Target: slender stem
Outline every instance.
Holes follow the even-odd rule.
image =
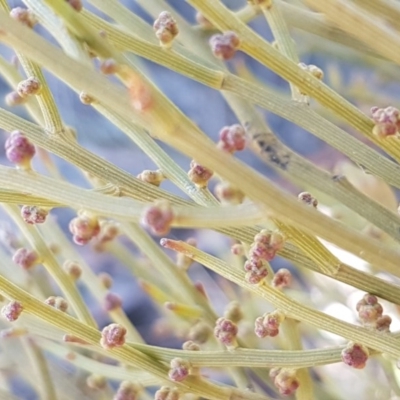
[[[285,313],[289,317],[306,323],[314,327],[334,333],[352,341],[362,343],[368,347],[387,354],[396,358],[400,352],[400,344],[393,336],[379,332],[372,331],[362,327],[353,325],[345,322],[321,312],[307,307],[300,303],[291,299],[285,294],[279,290],[271,286],[267,285],[256,286],[245,281],[244,272],[231,268],[228,264],[197,249],[187,244],[187,243],[163,239],[162,244],[167,247],[176,251],[181,252],[227,279],[263,298]]]
[[[69,277],[59,265],[53,253],[50,251],[37,228],[24,222],[21,217],[19,208],[16,206],[7,205],[3,204],[3,207],[12,218],[29,242],[32,247],[42,259],[42,264],[53,278],[62,291],[67,300],[71,305],[80,320],[85,322],[88,326],[93,327],[97,326],[96,322],[86,306],[78,290]]]
[[[47,363],[46,359],[43,354],[42,350],[38,347],[35,341],[29,338],[23,338],[22,340],[25,348],[37,374],[39,389],[41,394],[40,398],[44,400],[57,400],[58,398],[50,373]]]
[[[95,329],[78,321],[70,316],[42,303],[4,278],[0,276],[0,293],[5,296],[19,301],[24,307],[24,311],[39,318],[52,325],[81,339],[91,345],[96,349],[103,350],[100,345],[101,333]],[[213,400],[230,400],[233,398],[253,400],[267,400],[267,397],[255,394],[248,394],[234,388],[228,387],[220,387],[202,379],[197,377],[188,377],[185,381],[173,384],[183,391],[205,396]],[[110,356],[122,362],[145,370],[158,377],[161,382],[169,383],[167,376],[168,368],[151,358],[125,344],[125,345],[108,350]]]
[[[276,50],[247,26],[240,21],[235,15],[224,6],[222,2],[216,2],[212,0],[186,0],[203,14],[208,19],[222,31],[232,30],[238,33],[241,39],[241,50],[243,51],[288,81],[293,83],[310,96],[314,98],[327,108],[333,111],[370,140],[379,146],[395,159],[400,161],[400,144],[375,137],[372,132],[373,122],[357,108],[327,86],[296,65]],[[318,7],[321,7],[321,2],[310,0],[314,3],[318,3]],[[371,21],[371,25],[375,24]]]

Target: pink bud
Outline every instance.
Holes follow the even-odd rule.
[[[83,7],[82,2],[81,0],[66,0],[67,3],[74,9],[78,12],[80,12],[81,11]]]
[[[179,400],[180,396],[178,389],[165,386],[163,386],[155,393],[154,400]]]
[[[215,35],[210,38],[209,42],[212,52],[216,58],[223,60],[227,60],[232,59],[240,45],[240,41],[236,33],[232,32],[227,32],[223,34],[219,34]]]
[[[124,346],[125,342],[126,329],[119,324],[114,323],[107,326],[102,330],[100,343],[103,348],[107,349],[111,349],[115,347]]]
[[[225,318],[219,318],[216,323],[214,330],[214,336],[223,344],[229,348],[237,348],[237,342],[236,338],[238,331],[237,325],[231,321]]]
[[[36,206],[24,205],[21,209],[21,215],[25,222],[29,224],[39,224],[44,223],[48,214],[47,210]]]
[[[23,310],[23,308],[22,304],[17,301],[11,301],[1,309],[1,312],[3,316],[4,317],[10,322],[16,321],[19,317]]]
[[[170,379],[174,381],[179,382],[183,381],[189,374],[190,365],[189,362],[180,358],[175,358],[171,360],[170,365],[170,369],[168,375]]]
[[[79,279],[82,273],[82,269],[78,263],[74,261],[68,260],[64,262],[63,267],[64,271],[75,281],[75,280]]]
[[[147,208],[144,212],[142,217],[142,221],[143,225],[151,230],[153,234],[161,236],[169,233],[171,224],[174,218],[173,210],[168,202],[164,201],[159,201]]]
[[[21,132],[16,130],[12,132],[5,142],[6,155],[9,160],[14,163],[23,168],[29,168],[31,160],[35,154],[35,147],[30,142]]]
[[[68,308],[68,304],[66,300],[64,298],[57,296],[50,296],[45,300],[45,304],[49,305],[55,308],[60,311],[65,312],[66,312]]]
[[[157,37],[162,45],[169,46],[175,37],[178,35],[179,31],[178,26],[175,20],[172,16],[168,11],[164,11],[159,14],[158,18],[154,21],[153,28]]]
[[[16,7],[10,10],[10,17],[18,21],[31,28],[37,23],[37,20],[35,16],[32,12],[31,10],[24,8],[20,7]]]
[[[17,249],[12,258],[13,262],[17,264],[26,270],[38,264],[39,259],[38,255],[35,251],[29,250],[25,248],[24,248]]]
[[[32,76],[24,80],[19,82],[17,86],[17,90],[18,94],[22,97],[25,97],[39,94],[42,88],[42,85],[38,78]]]
[[[292,395],[298,388],[300,384],[296,376],[296,371],[283,368],[279,372],[274,379],[274,383],[278,390],[281,395],[286,396]]]
[[[103,301],[103,306],[106,311],[112,311],[118,308],[121,308],[122,304],[122,300],[121,297],[111,292],[108,292],[105,297]]]
[[[113,396],[113,400],[138,400],[139,396],[140,388],[136,385],[128,381],[122,381],[114,397]]]
[[[103,74],[107,75],[111,75],[117,73],[119,69],[118,63],[113,59],[110,58],[110,59],[103,60],[100,64],[100,70]]]
[[[219,148],[230,153],[232,153],[236,151],[240,151],[244,149],[246,144],[246,136],[244,128],[241,125],[235,124],[236,125],[226,126],[221,129],[219,133],[220,140],[218,144]]]
[[[271,282],[273,286],[280,289],[290,286],[292,281],[292,276],[290,271],[284,268],[280,268],[275,274]]]
[[[99,234],[100,230],[100,226],[97,218],[84,215],[77,217],[70,221],[69,228],[70,232],[72,233],[74,242],[79,245],[83,245],[88,243],[92,238]]]
[[[342,352],[341,354],[343,362],[348,365],[354,368],[359,369],[363,369],[365,366],[369,356],[369,352],[367,348],[363,345],[350,342]]]
[[[206,187],[209,181],[213,175],[213,171],[199,164],[194,160],[192,160],[190,164],[191,169],[189,170],[188,175],[191,181],[200,187]]]

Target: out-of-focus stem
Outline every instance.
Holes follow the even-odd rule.
[[[56,282],[62,291],[66,299],[71,305],[80,320],[85,322],[88,326],[93,327],[97,326],[96,322],[86,306],[79,292],[69,277],[58,264],[57,260],[53,254],[48,248],[37,228],[24,222],[21,217],[19,208],[15,206],[3,204],[3,207],[13,219],[32,247],[42,259],[42,263],[43,265]]]

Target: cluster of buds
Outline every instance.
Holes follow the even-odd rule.
[[[371,115],[373,120],[375,124],[373,128],[373,134],[381,138],[389,136],[397,135],[400,127],[399,110],[396,108],[391,106],[384,108],[379,108],[375,106],[371,108]]]
[[[266,261],[270,261],[275,257],[277,252],[283,248],[284,242],[284,236],[280,232],[263,229],[255,236],[254,241],[249,251],[249,258],[256,259],[260,259]]]
[[[179,400],[180,396],[180,394],[177,388],[172,388],[165,386],[163,386],[155,393],[154,400]]]
[[[160,45],[167,48],[171,46],[173,41],[179,32],[178,26],[176,21],[168,11],[164,11],[159,14],[158,18],[154,22],[153,27],[156,37],[160,40]]]
[[[15,263],[24,269],[27,270],[34,266],[38,264],[40,259],[36,251],[25,249],[27,248],[18,248],[13,255],[12,259],[14,263]]]
[[[260,259],[255,259],[251,258],[246,261],[244,265],[244,269],[246,273],[245,277],[246,281],[254,285],[261,284],[268,275],[268,270],[266,262]]]
[[[214,330],[214,336],[223,344],[229,349],[233,349],[237,347],[237,338],[238,328],[236,324],[230,320],[222,317],[217,320]]]
[[[273,338],[279,334],[279,330],[280,324],[285,320],[285,316],[281,311],[275,310],[274,312],[268,313],[263,314],[263,316],[259,317],[255,320],[255,330],[254,328],[255,333],[258,337],[263,338],[268,336]]]
[[[282,268],[275,273],[273,278],[271,282],[272,286],[273,286],[279,289],[282,289],[291,285],[292,280],[292,276],[290,271],[288,269]]]
[[[30,28],[32,28],[36,25],[37,21],[37,19],[32,11],[28,9],[20,7],[16,7],[10,10],[10,17],[17,21],[18,21]]]
[[[36,150],[34,145],[19,131],[15,129],[6,140],[5,145],[6,155],[9,161],[17,165],[17,167],[24,169],[30,169],[30,164],[31,160],[35,154]]]
[[[25,205],[21,208],[21,215],[25,222],[29,224],[39,224],[44,223],[48,214],[48,210],[37,206]]]
[[[370,329],[386,332],[390,332],[390,325],[392,321],[389,315],[383,315],[383,307],[378,301],[377,297],[371,294],[367,294],[357,303],[356,307],[359,317],[363,325],[364,326]]]
[[[347,365],[352,367],[356,369],[363,369],[365,366],[369,356],[369,352],[367,348],[363,345],[352,342],[349,342],[347,346],[342,350],[341,355],[342,361]]]
[[[306,204],[315,208],[317,208],[318,204],[318,200],[314,197],[308,192],[303,192],[298,195],[298,200]]]
[[[219,59],[224,61],[232,59],[236,52],[239,48],[240,44],[240,40],[236,33],[231,31],[229,31],[222,34],[218,34],[214,35],[210,38],[209,43],[212,52],[215,57]]]
[[[55,308],[60,311],[65,312],[66,312],[68,308],[68,304],[66,300],[64,298],[57,296],[50,296],[45,300],[45,304],[49,305]]]
[[[150,229],[153,234],[161,236],[168,234],[171,228],[171,224],[174,218],[174,214],[171,206],[168,202],[164,200],[160,200],[155,202],[154,204],[144,210],[141,221],[145,227]]]
[[[69,224],[69,229],[73,236],[73,240],[76,244],[80,245],[84,245],[86,244],[100,233],[100,225],[97,217],[89,215],[85,213],[81,213],[79,216],[71,220]]]
[[[152,171],[150,170],[144,170],[139,175],[138,173],[137,178],[144,182],[151,184],[158,187],[162,182],[165,178],[165,177],[161,170]]]
[[[190,164],[190,169],[188,173],[188,177],[193,183],[199,187],[206,187],[209,181],[213,175],[213,171],[199,164],[194,160],[192,160]]]
[[[291,369],[283,368],[272,368],[270,371],[270,376],[278,390],[280,394],[284,396],[288,396],[294,394],[298,388],[300,384],[298,379],[296,375],[296,371]]]
[[[190,369],[190,363],[186,360],[179,358],[175,358],[171,360],[170,365],[170,369],[168,374],[169,378],[170,379],[176,382],[180,382],[184,380],[189,375]]]
[[[217,147],[222,150],[227,152],[232,153],[243,150],[246,145],[246,134],[244,129],[240,124],[235,124],[230,126],[226,126],[221,129],[219,133],[219,140],[217,144]]]
[[[284,238],[280,232],[264,229],[256,235],[248,253],[248,259],[244,265],[244,268],[246,272],[246,279],[249,283],[256,284],[262,283],[268,274],[267,263],[273,259],[278,251],[281,250],[284,244]]]
[[[316,66],[311,64],[309,65],[306,64],[301,62],[298,65],[301,69],[307,72],[314,77],[319,80],[322,80],[324,76],[323,70]],[[300,90],[300,92],[302,95],[306,95],[308,94]]]
[[[126,328],[119,324],[113,323],[103,328],[101,335],[100,345],[106,349],[111,349],[117,347],[123,346],[125,343]]]
[[[214,189],[214,194],[222,204],[233,205],[237,205],[242,203],[246,195],[240,190],[229,182],[224,181],[217,184]]]
[[[122,381],[116,393],[113,398],[113,400],[138,400],[139,398],[139,394],[141,390],[141,387],[128,381]]]
[[[22,312],[23,311],[23,307],[21,303],[17,301],[11,301],[1,309],[1,313],[3,317],[7,319],[9,322],[13,322],[17,320]]]

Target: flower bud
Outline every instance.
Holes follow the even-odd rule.
[[[45,304],[47,304],[55,308],[60,311],[65,312],[66,312],[68,308],[68,304],[66,300],[64,298],[57,296],[50,296],[45,300]]]
[[[122,304],[122,300],[121,297],[111,292],[108,292],[105,297],[103,301],[103,308],[107,311],[112,311],[116,309],[121,308]]]
[[[142,222],[144,226],[150,229],[153,234],[161,236],[169,233],[171,224],[174,218],[174,214],[169,202],[161,200],[156,202],[145,210],[142,217]]]
[[[282,289],[291,285],[292,281],[292,276],[291,272],[287,269],[283,268],[280,268],[275,274],[271,282],[273,286],[279,289]]]
[[[139,391],[140,393],[141,389],[139,386],[128,381],[122,381],[116,393],[113,398],[113,400],[139,400]]]
[[[27,270],[36,265],[39,263],[39,257],[37,253],[35,251],[26,249],[27,248],[21,248],[17,250],[16,251],[12,258],[13,262],[17,264],[23,268],[23,269]]]
[[[29,224],[40,224],[45,222],[48,214],[48,210],[40,207],[27,205],[24,205],[21,209],[21,215],[25,222]]]
[[[190,164],[190,169],[188,173],[189,179],[198,186],[201,187],[206,187],[209,181],[213,175],[213,171],[199,164],[194,160],[192,160]]]
[[[30,28],[32,28],[36,25],[37,21],[37,20],[35,16],[31,10],[24,8],[20,7],[16,7],[10,10],[10,17],[22,23]]]
[[[178,26],[175,20],[172,16],[168,11],[164,11],[159,14],[158,18],[154,21],[153,28],[155,32],[156,36],[159,40],[161,45],[165,47],[170,47],[175,37],[178,35],[179,31]]]
[[[17,93],[22,97],[26,97],[39,94],[42,88],[42,85],[38,78],[32,76],[24,80],[19,82],[17,86]]]
[[[229,349],[233,349],[237,347],[237,342],[236,337],[238,332],[238,328],[236,324],[229,320],[225,318],[219,318],[216,323],[214,330],[214,336],[223,344]]]
[[[180,358],[175,358],[171,360],[169,373],[168,374],[169,378],[174,381],[179,382],[183,381],[189,374],[190,365],[189,362]]]
[[[35,147],[20,131],[17,130],[12,132],[6,141],[5,144],[6,155],[9,161],[15,164],[19,167],[25,169],[30,169],[30,163],[32,159],[36,152]]]
[[[8,320],[9,322],[13,322],[17,320],[22,312],[23,311],[23,307],[21,303],[17,301],[11,301],[6,305],[2,307],[1,312],[2,316]]]
[[[228,31],[223,34],[219,34],[215,35],[210,38],[209,42],[213,55],[217,58],[224,61],[229,60],[233,57],[238,49],[240,44],[240,40],[236,33]]]
[[[125,336],[127,332],[125,328],[122,325],[113,323],[107,326],[102,330],[100,343],[103,348],[107,349],[111,349],[115,347],[123,346],[125,343]]]
[[[361,344],[357,344],[353,342],[349,342],[345,349],[341,352],[342,360],[346,364],[354,368],[359,369],[363,369],[365,366],[369,356],[369,351],[365,346]]]

